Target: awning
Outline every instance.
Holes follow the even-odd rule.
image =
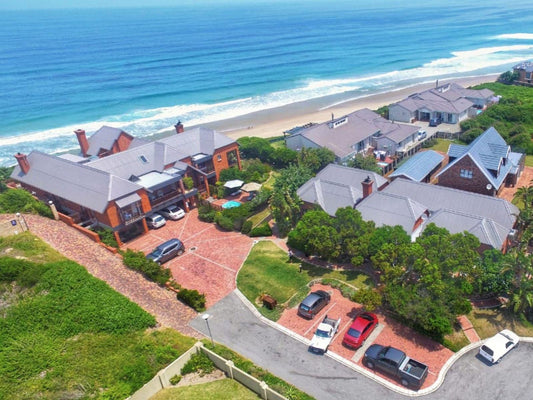
[[[227,181],[224,185],[224,187],[231,189],[233,189],[240,188],[243,184],[244,182],[241,180],[229,180],[231,181]]]
[[[115,202],[119,208],[123,208],[129,205],[141,200],[141,197],[136,193],[134,193],[117,200],[115,200]]]
[[[248,192],[253,192],[258,191],[261,189],[262,185],[258,183],[254,182],[244,184],[241,188],[241,190]]]

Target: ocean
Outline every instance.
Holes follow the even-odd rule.
[[[513,2],[489,0],[474,2],[447,0],[421,1],[371,0],[339,0],[205,1],[199,0],[170,8],[155,8],[0,11],[0,166],[14,165],[16,152],[28,153],[34,150],[55,153],[79,148],[73,130],[83,128],[89,135],[103,125],[118,127],[136,136],[148,136],[167,130],[180,119],[188,127],[330,95],[342,101],[440,79],[503,73],[522,60],[533,59],[533,1]]]

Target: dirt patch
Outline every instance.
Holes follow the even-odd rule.
[[[216,369],[212,372],[202,376],[198,373],[192,373],[184,375],[180,381],[176,386],[177,387],[193,385],[206,383],[227,378],[223,371]]]

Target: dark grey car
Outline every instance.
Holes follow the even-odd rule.
[[[167,241],[155,248],[151,253],[146,256],[147,259],[151,259],[159,264],[162,264],[167,261],[179,255],[183,254],[185,248],[182,242],[178,239],[174,238]]]
[[[329,303],[331,295],[325,291],[321,290],[317,290],[317,291],[310,293],[300,304],[298,308],[298,314],[306,318],[312,319],[316,315]]]

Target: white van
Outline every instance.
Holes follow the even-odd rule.
[[[492,363],[498,363],[504,355],[512,349],[518,346],[519,338],[516,334],[509,330],[503,330],[491,338],[486,340],[479,350],[479,355],[483,357]]]

